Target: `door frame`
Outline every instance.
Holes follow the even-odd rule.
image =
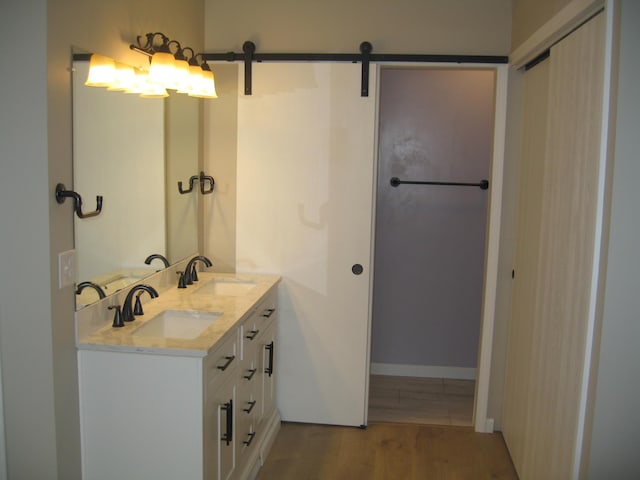
[[[465,64],[435,63],[390,63],[382,62],[375,65],[377,78],[380,78],[380,70],[386,66],[407,67],[424,70],[443,68],[452,69],[471,69],[478,68],[495,71],[495,104],[493,146],[490,181],[485,256],[485,270],[483,286],[481,325],[480,332],[473,420],[474,431],[488,433],[493,432],[493,418],[488,418],[489,390],[493,351],[500,245],[503,187],[503,179],[506,138],[507,90],[509,66],[500,64],[469,63]],[[373,195],[371,252],[370,265],[372,266],[369,289],[370,293],[368,323],[367,356],[367,370],[364,425],[367,425],[370,369],[371,362],[372,298],[375,269],[374,264],[375,242],[375,223],[377,207],[376,200],[379,156],[378,148],[379,136],[380,82],[376,84],[376,111],[374,159],[375,165],[373,179]],[[502,395],[502,391],[493,393]]]

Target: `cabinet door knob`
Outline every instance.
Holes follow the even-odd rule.
[[[362,274],[363,270],[363,266],[360,264],[354,264],[351,269],[353,274],[355,275],[359,275]]]

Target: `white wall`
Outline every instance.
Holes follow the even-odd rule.
[[[640,478],[640,423],[637,408],[640,403],[640,383],[638,377],[640,362],[640,319],[640,257],[637,250],[640,243],[640,217],[638,213],[640,202],[640,190],[637,185],[640,175],[638,126],[640,122],[640,60],[637,49],[640,44],[640,3],[630,0],[622,1],[618,94],[609,245],[601,339],[588,477],[593,479],[608,478],[625,479]]]
[[[12,58],[13,69],[4,69],[0,78],[0,226],[0,341],[5,439],[8,477],[12,479],[58,479],[71,480],[80,478],[79,411],[73,313],[75,301],[72,288],[57,289],[57,253],[73,248],[73,219],[70,205],[58,205],[53,198],[56,182],[72,185],[72,148],[70,56],[73,44],[129,63],[146,62],[146,58],[129,50],[128,45],[137,35],[152,31],[163,31],[197,48],[203,44],[202,0],[190,0],[177,3],[171,0],[103,1],[57,0],[3,1],[0,19],[0,48],[3,58]],[[15,54],[18,38],[20,54]]]
[[[454,53],[504,55],[509,53],[511,28],[511,0],[357,0],[343,1],[339,0],[311,1],[271,0],[267,2],[260,0],[205,0],[206,7],[207,51],[223,52],[233,50],[240,53],[243,41],[250,40],[257,44],[257,52],[358,52],[360,43],[366,40],[372,43],[374,53]]]
[[[48,177],[47,106],[47,52],[46,48],[47,20],[45,0],[27,2],[15,1],[3,2],[0,32],[0,51],[3,58],[16,57],[11,69],[3,69],[0,92],[0,102],[3,106],[0,118],[0,154],[2,173],[0,177],[0,262],[2,269],[0,280],[0,350],[2,368],[4,421],[8,472],[9,478],[57,478],[56,429],[54,411],[54,382],[52,362],[53,355],[51,314],[49,205],[52,192]],[[20,43],[21,55],[15,55],[16,38],[24,38]]]

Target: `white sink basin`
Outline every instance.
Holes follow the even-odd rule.
[[[215,279],[210,280],[197,289],[194,293],[200,295],[240,296],[244,295],[256,286],[256,282],[230,279],[215,278]]]
[[[223,314],[220,313],[174,310],[166,310],[149,320],[143,325],[133,332],[131,336],[187,339],[193,339],[197,337]]]

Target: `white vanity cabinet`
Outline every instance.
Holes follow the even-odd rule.
[[[275,350],[273,337],[277,314],[277,297],[274,290],[253,311],[240,327],[241,359],[237,393],[238,397],[236,450],[239,465],[238,478],[251,478],[257,470],[268,450],[273,439],[273,418],[277,413],[271,396],[265,397],[265,377],[271,382],[275,379],[275,370],[271,361],[274,354],[268,355]]]
[[[275,371],[268,377],[269,351],[264,347],[274,341],[277,290],[273,288],[219,339],[204,357],[188,351],[168,352],[160,348],[153,351],[119,350],[113,347],[95,348],[80,348],[78,352],[81,419],[83,478],[89,480],[122,478],[163,480],[242,480],[253,477],[259,469],[278,431],[280,419],[271,394]]]
[[[204,359],[203,365],[204,405],[203,430],[204,480],[225,480],[230,479],[235,467],[235,444],[234,440],[235,420],[237,405],[237,393],[236,380],[239,369],[238,338],[237,334],[226,341],[218,348]]]
[[[276,377],[275,362],[275,358],[277,350],[276,337],[276,331],[277,323],[274,319],[266,330],[261,340],[261,366],[260,370],[262,373],[262,412],[261,419],[266,419],[270,413],[274,411],[276,407],[275,400],[275,381]]]

